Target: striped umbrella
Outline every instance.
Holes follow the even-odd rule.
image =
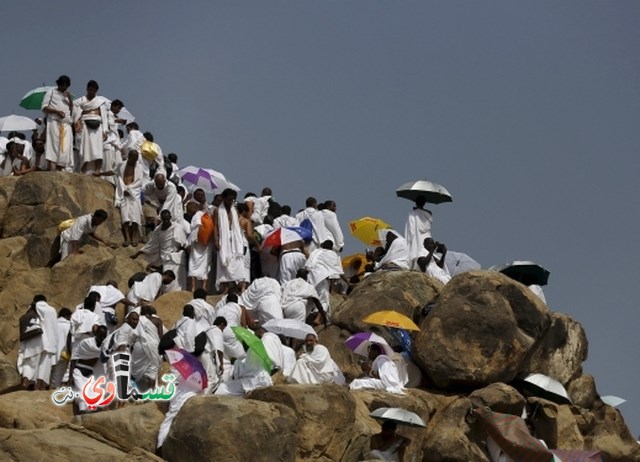
[[[176,172],[183,182],[191,186],[192,190],[199,188],[203,189],[206,192],[211,192],[219,187],[219,182],[213,177],[211,172],[207,169],[193,166],[188,166],[181,169]]]

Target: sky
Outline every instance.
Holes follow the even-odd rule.
[[[600,395],[617,395],[629,400],[619,408],[635,436],[640,432],[640,372],[637,366],[640,285],[638,281],[638,185],[640,138],[640,2],[632,1],[567,0],[421,1],[204,1],[178,2],[159,1],[59,2],[22,0],[3,2],[2,54],[5,64],[0,91],[0,114],[40,115],[17,107],[21,98],[30,88],[53,83],[60,74],[70,75],[73,94],[82,95],[88,79],[98,80],[102,96],[122,99],[145,131],[151,131],[165,153],[177,152],[180,166],[193,165],[218,169],[242,189],[241,194],[271,186],[276,200],[300,210],[307,196],[336,201],[338,216],[346,233],[348,221],[367,215],[380,217],[401,231],[413,203],[395,196],[395,189],[409,180],[427,179],[446,186],[454,202],[434,206],[433,236],[453,250],[468,253],[485,268],[514,260],[534,260],[552,272],[545,292],[550,309],[570,315],[585,327],[589,340],[589,356],[583,371],[594,376]],[[345,253],[361,251],[364,246],[348,235]]]

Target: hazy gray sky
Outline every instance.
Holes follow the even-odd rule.
[[[165,152],[177,152],[182,166],[191,164],[219,169],[246,192],[271,186],[278,201],[302,209],[306,196],[336,200],[342,224],[364,215],[379,216],[401,230],[412,203],[395,197],[394,190],[405,181],[425,178],[445,185],[455,202],[434,207],[434,235],[451,249],[468,253],[486,267],[516,259],[532,259],[551,270],[550,284],[545,289],[550,308],[571,315],[585,326],[591,346],[585,371],[595,376],[599,392],[629,399],[620,409],[634,432],[640,431],[638,303],[638,200],[637,189],[640,107],[640,4],[636,1],[402,1],[324,1],[166,2],[162,1],[58,2],[23,0],[3,3],[2,53],[5,64],[0,92],[0,113],[39,114],[18,109],[18,101],[28,90],[68,73],[74,94],[81,95],[89,78],[99,80],[103,96],[122,99],[144,129],[153,132]],[[348,236],[347,252],[360,251],[363,245]]]

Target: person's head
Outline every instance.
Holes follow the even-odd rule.
[[[143,136],[147,141],[154,142],[154,137],[152,133],[148,131],[147,131],[143,133]]]
[[[169,284],[174,281],[176,277],[175,273],[171,270],[165,270],[162,274],[162,282],[164,285]]]
[[[155,308],[150,305],[142,305],[140,310],[140,314],[143,316],[145,316],[149,317],[153,315],[155,311]]]
[[[389,420],[385,420],[381,425],[382,429],[382,434],[387,437],[391,437],[395,434],[397,427],[397,423],[393,421]]]
[[[426,202],[426,200],[425,196],[421,195],[417,197],[416,196],[415,203],[417,208],[423,208]]]
[[[311,207],[316,208],[317,206],[317,200],[313,197],[308,197],[305,202],[305,206],[307,207]]]
[[[263,220],[263,224],[272,226],[274,222],[274,218],[270,215],[266,215]]]
[[[254,332],[257,337],[261,339],[262,339],[263,335],[267,332],[265,328],[261,326],[257,326],[259,327],[254,328]]]
[[[186,214],[191,217],[192,217],[199,211],[200,207],[200,206],[197,202],[193,201],[189,201],[186,205]]]
[[[87,84],[86,89],[86,94],[89,99],[91,99],[95,97],[99,89],[99,87],[98,83],[94,80],[90,80]]]
[[[430,237],[424,239],[423,244],[424,248],[429,252],[432,250],[435,250],[437,242],[432,238]]]
[[[291,207],[288,205],[283,205],[281,209],[282,215],[290,215],[291,213]]]
[[[117,289],[118,288],[118,284],[116,280],[112,279],[111,279],[106,282],[107,287],[108,286],[111,286]]]
[[[164,173],[164,170],[160,170],[155,174],[154,179],[154,183],[157,189],[162,189],[165,187],[166,183],[166,177]]]
[[[326,250],[332,250],[333,248],[333,242],[330,240],[326,240],[321,243],[321,248],[325,249]]]
[[[326,207],[325,203],[320,203],[317,205],[317,209],[322,211],[322,209],[323,211]]]
[[[59,310],[58,315],[58,317],[61,318],[65,318],[65,319],[69,320],[72,314],[71,310],[69,308],[63,307]]]
[[[65,75],[61,75],[56,81],[57,89],[60,91],[66,91],[71,84],[70,78],[69,77]]]
[[[120,112],[124,105],[122,101],[118,99],[116,99],[111,102],[110,108],[112,113],[116,115]]]
[[[244,196],[244,200],[250,199],[252,201],[258,196],[253,192],[246,192]]]
[[[183,307],[183,316],[186,317],[193,319],[195,318],[195,310],[193,306],[189,304],[188,304]]]
[[[306,281],[308,276],[308,270],[305,268],[299,268],[296,273],[296,278],[300,278]]]
[[[238,301],[238,295],[235,293],[228,293],[226,298],[226,302],[229,303],[237,303]]]
[[[394,232],[390,231],[386,233],[386,245],[389,246],[393,243],[394,240],[398,237]]]
[[[137,163],[139,158],[139,154],[137,150],[131,150],[128,152],[127,161],[127,165],[131,166],[135,166]]]
[[[193,293],[193,295],[195,299],[199,299],[206,300],[207,296],[207,290],[203,288],[197,288]]]
[[[337,209],[336,204],[333,200],[329,200],[324,203],[326,209],[332,211],[332,212],[336,212]]]
[[[271,188],[267,187],[263,188],[263,189],[261,193],[261,196],[272,196],[272,192]]]
[[[368,359],[372,361],[376,359],[379,355],[383,353],[382,347],[377,343],[373,343],[369,346],[368,351]]]
[[[100,325],[95,329],[94,334],[96,341],[97,345],[100,346],[106,338],[108,334],[108,330],[106,326],[102,325]]]
[[[45,147],[45,140],[42,138],[36,138],[33,142],[32,144],[34,151],[38,154],[44,153]]]
[[[169,153],[167,156],[168,160],[173,164],[176,164],[178,160],[178,157],[176,153]]]
[[[194,191],[193,196],[194,200],[201,204],[205,204],[206,202],[206,195],[203,189],[199,188]]]
[[[237,192],[231,188],[227,188],[221,193],[222,203],[228,211],[229,210],[230,210],[233,204],[237,197]]]
[[[238,204],[237,205],[237,210],[239,215],[248,218],[251,216],[251,212],[249,208],[246,203],[240,203]]]
[[[214,195],[214,196],[211,204],[216,207],[220,206],[220,205],[222,202],[222,196],[223,195],[219,194]]]
[[[170,211],[166,209],[162,210],[160,214],[160,218],[162,229],[167,229],[171,224],[172,216]]]
[[[128,132],[130,132],[134,130],[139,130],[139,125],[135,122],[130,122],[126,124],[127,133]]]
[[[317,336],[314,334],[307,334],[304,341],[304,348],[307,353],[311,353],[318,342],[317,340]]]
[[[131,311],[125,318],[125,322],[134,329],[137,327],[139,320],[139,315],[136,311]]]
[[[83,306],[85,310],[92,311],[92,313],[95,309],[96,305],[96,301],[95,297],[86,296],[83,302]]]
[[[223,316],[219,316],[217,317],[216,317],[213,323],[214,326],[216,326],[222,330],[224,330],[228,324],[226,318],[222,317]]]
[[[92,215],[92,217],[91,222],[93,226],[97,226],[101,224],[105,221],[107,220],[108,216],[107,212],[105,210],[101,209],[96,209]]]
[[[177,188],[177,192],[183,201],[186,195],[186,190],[182,185],[178,185]]]

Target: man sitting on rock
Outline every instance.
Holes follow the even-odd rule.
[[[429,237],[424,239],[424,247],[428,253],[426,257],[420,257],[417,259],[417,263],[421,271],[426,273],[430,277],[434,278],[446,285],[451,279],[450,273],[445,265],[445,257],[447,252],[447,248],[443,243],[437,242],[433,239]]]
[[[345,383],[344,377],[337,364],[333,361],[327,348],[318,344],[317,336],[313,334],[308,334],[305,338],[305,342],[299,353],[299,357],[288,379],[289,383],[310,384],[335,383],[341,385]]]
[[[380,259],[376,265],[376,269],[387,270],[409,269],[409,250],[407,242],[400,234],[393,230],[389,230],[386,234],[386,243],[384,256]]]
[[[386,355],[381,345],[376,343],[372,343],[369,348],[368,358],[372,363],[365,362],[362,366],[363,372],[370,377],[365,378],[355,379],[349,386],[351,390],[362,389],[375,389],[384,390],[391,393],[404,394],[404,383],[400,381],[398,370],[396,365],[390,357]]]

